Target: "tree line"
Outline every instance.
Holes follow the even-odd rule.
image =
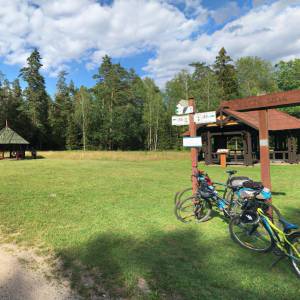
[[[51,149],[55,150],[74,149],[121,150],[150,150],[177,149],[181,148],[180,134],[187,128],[171,126],[171,116],[174,115],[176,105],[180,99],[186,99],[191,96],[195,97],[198,111],[206,111],[215,110],[219,105],[221,100],[227,100],[278,91],[285,91],[300,88],[300,59],[296,59],[285,62],[281,61],[275,65],[258,57],[242,57],[234,62],[223,47],[216,57],[214,64],[210,65],[203,62],[194,62],[190,64],[192,72],[183,70],[167,82],[164,90],[160,90],[152,79],[148,78],[142,79],[133,69],[127,70],[118,63],[113,63],[109,56],[104,56],[102,62],[93,78],[95,82],[94,86],[90,88],[84,86],[76,87],[72,81],[66,82],[67,72],[61,71],[58,76],[55,95],[51,97],[46,91],[45,80],[40,71],[42,66],[40,54],[36,48],[27,59],[27,65],[20,70],[19,77],[26,83],[26,87],[21,89],[19,78],[10,83],[0,71],[0,127],[4,126],[6,119],[10,126],[30,142],[32,146],[38,149]],[[300,107],[288,108],[288,112],[300,117]]]

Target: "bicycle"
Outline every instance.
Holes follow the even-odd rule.
[[[190,223],[193,216],[197,222],[203,222],[209,220],[211,213],[213,204],[219,206],[219,210],[223,210],[225,216],[229,217],[238,213],[237,209],[242,205],[238,192],[241,187],[243,182],[250,180],[248,177],[233,177],[233,175],[238,172],[234,170],[227,170],[228,176],[226,183],[212,182],[208,175],[200,172],[197,177],[199,185],[198,190],[196,194],[181,200],[186,193],[193,189],[186,189],[181,192],[178,192],[175,196],[175,214],[177,219],[185,223]],[[219,197],[215,189],[215,185],[224,186],[223,197]],[[206,195],[203,189],[206,189]]]
[[[255,199],[253,200],[248,200],[244,208],[244,212],[239,216],[234,217],[230,222],[229,227],[231,236],[241,247],[257,252],[268,252],[273,251],[274,254],[280,256],[280,257],[273,265],[277,264],[283,258],[288,257],[296,273],[300,278],[300,235],[299,226],[294,224],[290,223],[282,217],[279,211],[275,206],[260,200]],[[272,214],[269,213],[271,207],[272,211]],[[275,217],[278,217],[276,224]]]

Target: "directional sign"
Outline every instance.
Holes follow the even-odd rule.
[[[186,147],[201,147],[202,145],[202,141],[201,137],[184,137],[183,140],[183,146]]]
[[[179,115],[188,114],[193,113],[193,107],[191,106],[184,106],[184,107],[179,104],[176,107],[176,114]]]
[[[194,122],[197,124],[201,124],[212,123],[216,122],[216,111],[209,111],[211,112],[196,113],[194,116]]]
[[[172,125],[178,126],[189,125],[189,115],[185,115],[181,116],[172,116]]]

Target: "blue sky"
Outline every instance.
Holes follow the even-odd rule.
[[[271,61],[286,60],[300,57],[300,0],[240,0],[236,1],[204,0],[98,0],[0,0],[1,9],[0,16],[0,70],[11,80],[17,77],[20,69],[33,48],[38,48],[43,58],[44,66],[42,72],[46,79],[47,89],[52,96],[55,92],[56,76],[61,69],[69,71],[68,79],[72,78],[77,86],[83,85],[91,86],[95,83],[92,77],[97,71],[103,55],[107,54],[127,68],[133,68],[142,76],[152,77],[161,88],[178,72],[183,69],[189,70],[188,64],[196,60],[212,63],[219,49],[224,46],[234,59],[247,55],[258,56]]]

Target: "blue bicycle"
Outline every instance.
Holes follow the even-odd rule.
[[[198,176],[199,186],[196,194],[176,203],[175,210],[175,214],[178,220],[185,223],[189,223],[193,221],[201,222],[207,221],[211,216],[213,206],[216,206],[218,210],[222,212],[226,218],[231,218],[239,213],[243,203],[238,192],[244,182],[250,179],[246,177],[231,177],[236,171],[229,171],[229,179],[226,185],[226,189],[222,197],[220,197],[214,185],[209,182],[206,175]]]

